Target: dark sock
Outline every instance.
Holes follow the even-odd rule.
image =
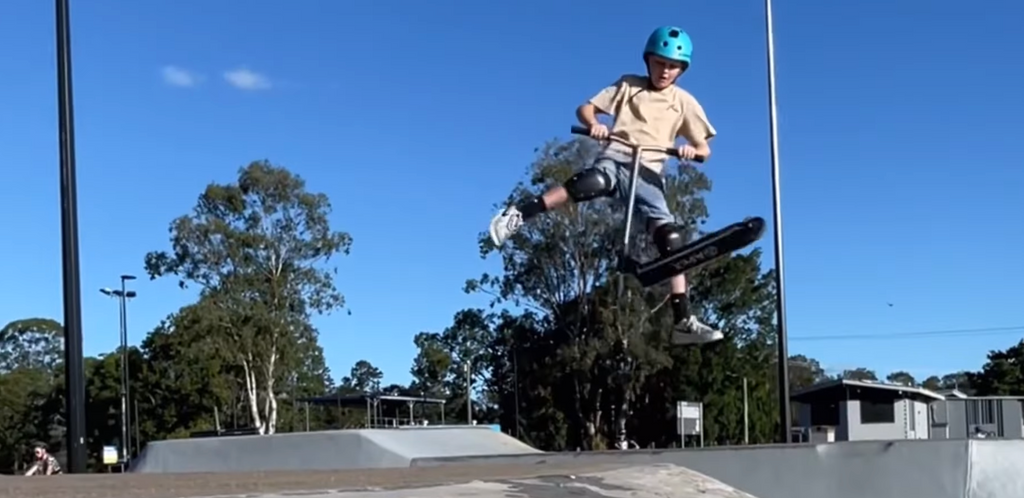
[[[670,297],[670,304],[673,314],[673,323],[677,324],[689,318],[690,316],[688,295],[685,292],[680,294],[672,294]]]
[[[523,202],[516,206],[522,217],[525,220],[529,219],[546,211],[547,207],[542,196],[537,196]]]

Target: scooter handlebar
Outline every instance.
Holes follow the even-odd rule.
[[[665,153],[674,157],[679,158],[678,149],[674,148],[667,148],[639,146],[619,137],[610,134],[605,140],[617,142],[632,147],[639,147],[648,150],[656,151]],[[590,136],[590,130],[585,126],[571,126],[571,133],[579,135]],[[702,163],[706,160],[706,156],[698,155],[693,158],[693,162]]]

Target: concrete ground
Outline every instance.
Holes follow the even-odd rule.
[[[430,486],[485,480],[501,480],[563,475],[574,475],[617,469],[622,465],[596,465],[579,462],[551,465],[534,465],[520,464],[477,466],[479,465],[396,469],[262,472],[258,473],[162,474],[100,474],[23,478],[13,477],[0,480],[0,498],[187,498],[232,495],[256,495],[299,491],[389,489]]]

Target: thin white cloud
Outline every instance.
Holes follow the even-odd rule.
[[[193,87],[199,84],[201,77],[200,75],[183,68],[171,65],[166,65],[161,70],[161,74],[165,83],[172,86],[181,87]]]
[[[239,69],[230,70],[223,73],[224,79],[231,85],[238,89],[250,91],[271,89],[272,84],[269,78],[263,74],[257,73],[245,68],[237,68]]]

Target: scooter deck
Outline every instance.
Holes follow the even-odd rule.
[[[697,268],[745,247],[760,239],[765,229],[765,220],[759,217],[753,217],[740,222],[734,223],[693,242],[676,252],[642,264],[630,257],[625,261],[623,270],[636,276],[644,287],[648,287],[690,270]]]

